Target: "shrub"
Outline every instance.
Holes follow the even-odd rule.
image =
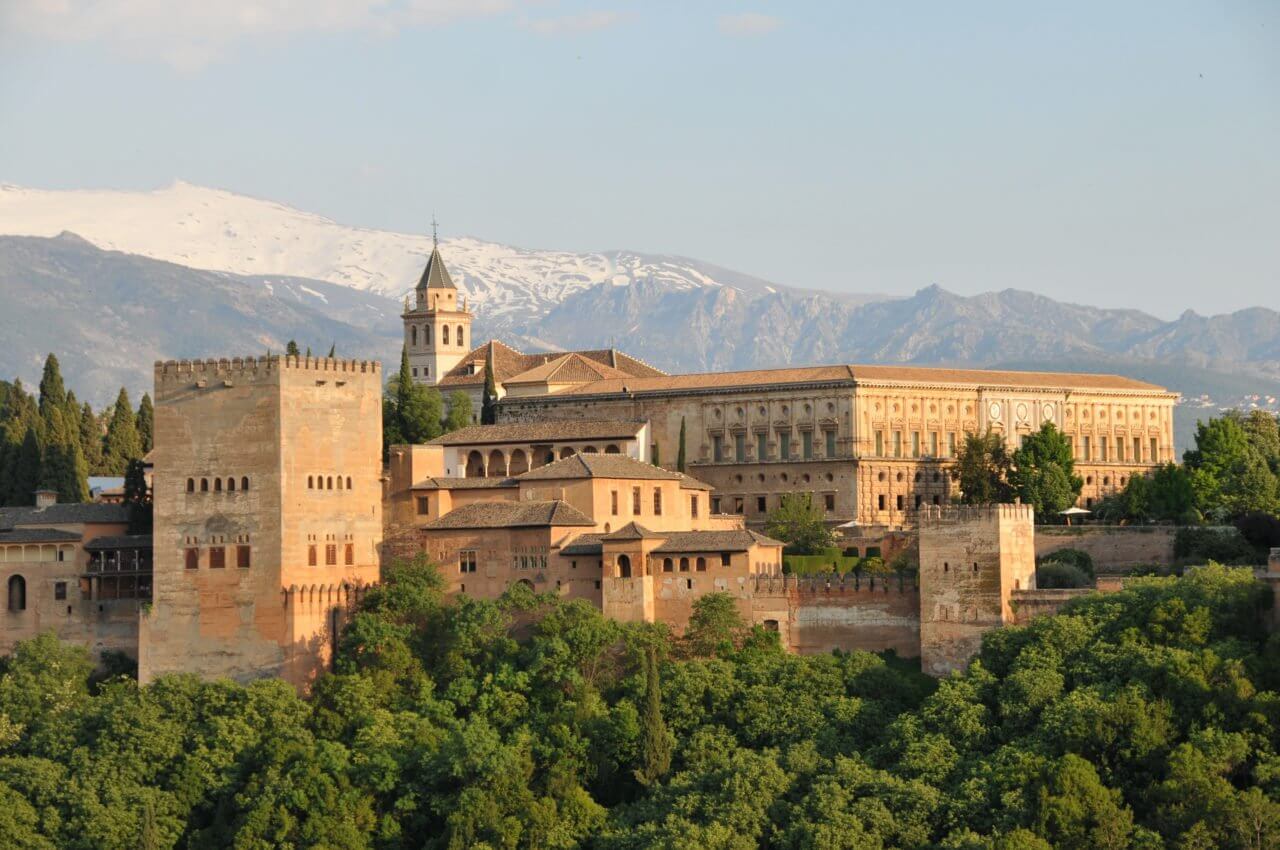
[[[1037,567],[1036,576],[1036,587],[1043,589],[1064,589],[1088,587],[1092,585],[1092,578],[1081,569],[1073,564],[1059,561],[1048,561]]]
[[[1182,564],[1201,564],[1211,561],[1227,565],[1256,564],[1260,559],[1258,553],[1235,527],[1180,527],[1176,533],[1174,543],[1174,556]]]
[[[1091,579],[1096,575],[1094,565],[1091,557],[1088,553],[1078,549],[1070,548],[1064,548],[1046,554],[1039,559],[1041,564],[1057,563],[1073,566]]]
[[[1265,553],[1273,547],[1280,547],[1280,517],[1261,511],[1255,511],[1243,515],[1236,520],[1234,524],[1236,528],[1247,541],[1261,553]]]

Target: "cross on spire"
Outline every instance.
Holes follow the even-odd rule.
[[[432,226],[433,238],[433,248],[438,246],[438,230],[437,232],[438,225],[434,213],[431,222]]]

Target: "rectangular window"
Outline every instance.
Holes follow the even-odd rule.
[[[835,510],[835,494],[824,494],[825,511],[832,512]]]
[[[351,566],[355,564],[354,550],[354,543],[345,543],[344,560],[344,565]]]
[[[802,457],[807,460],[813,459],[813,445],[812,432],[808,431],[801,431],[802,453]]]
[[[744,513],[744,502],[743,497],[734,497],[734,513],[740,515]]]
[[[903,436],[901,431],[893,431],[893,453],[895,457],[902,457],[903,451]]]
[[[930,446],[929,451],[930,456],[935,457],[939,457],[939,436],[937,432],[931,432],[929,436],[930,437],[929,446]]]
[[[717,435],[713,435],[712,440],[712,447],[713,461],[718,462],[723,461],[723,441],[721,436]]]
[[[955,455],[956,451],[956,432],[948,432],[947,447],[947,455],[950,457]]]
[[[1142,445],[1140,437],[1133,437],[1133,462],[1138,463],[1142,463]]]
[[[615,516],[619,516],[619,494],[617,490],[612,490],[610,494],[611,502],[611,515]]]
[[[904,510],[904,495],[897,495],[896,500],[896,506],[898,510]]]
[[[225,547],[217,546],[209,548],[209,565],[210,569],[222,569],[226,567],[225,558]]]
[[[1091,445],[1091,438],[1086,435],[1082,437],[1083,460],[1088,461],[1092,460]]]
[[[417,508],[417,514],[421,516],[429,513],[429,497],[425,496],[418,496],[416,500]]]
[[[632,513],[637,516],[641,514],[641,488],[637,486],[638,487],[633,487],[632,498]]]
[[[824,432],[825,446],[825,454],[828,458],[836,456],[836,432],[833,430],[828,430]]]
[[[246,569],[251,566],[251,550],[249,545],[238,545],[236,548],[236,554],[237,568]]]
[[[1108,458],[1108,437],[1103,436],[1099,438],[1099,462],[1107,462]]]
[[[758,433],[756,436],[756,450],[757,460],[764,460],[768,457],[767,442],[767,433]]]
[[[1158,451],[1158,445],[1157,438],[1153,437],[1150,440],[1150,453],[1148,461],[1152,463],[1157,463],[1160,459]]]
[[[884,435],[883,431],[877,430],[875,433],[875,456],[883,456],[884,452]]]
[[[712,515],[721,513],[721,499],[717,496],[713,496],[711,499],[711,503],[710,507]]]
[[[780,458],[784,460],[790,459],[791,455],[791,433],[788,431],[779,432]]]
[[[55,582],[55,600],[65,600],[67,593],[67,582]]]
[[[308,566],[317,566],[317,546],[311,543],[308,547]]]
[[[883,511],[886,509],[886,497],[883,493],[878,496],[878,510]]]
[[[325,562],[327,566],[337,565],[337,545],[333,543],[325,545]]]
[[[741,462],[747,460],[746,453],[746,447],[745,434],[734,434],[735,454],[735,459]]]
[[[653,494],[653,512],[655,516],[660,516],[662,513],[662,491],[660,487],[655,487]]]
[[[194,570],[198,569],[199,563],[199,550],[195,548],[187,548],[184,553],[185,563],[185,568],[189,570]]]
[[[459,572],[463,574],[476,572],[476,567],[477,559],[475,550],[459,550]]]
[[[756,496],[756,509],[758,513],[767,513],[767,497],[763,496]]]
[[[720,556],[721,558],[721,563],[722,567],[731,567],[731,553],[727,552],[722,552]]]
[[[912,432],[911,436],[912,450],[912,457],[919,457],[921,452],[921,436],[919,432]]]
[[[690,503],[691,517],[697,519],[699,514],[699,501],[698,496],[692,495],[690,498]]]

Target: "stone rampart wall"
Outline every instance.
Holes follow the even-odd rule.
[[[1173,546],[1177,528],[1172,526],[1036,526],[1036,558],[1054,551],[1069,548],[1078,549],[1089,554],[1097,571],[1117,571],[1137,565],[1172,565],[1174,558]]]

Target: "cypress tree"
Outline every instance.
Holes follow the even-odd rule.
[[[396,405],[400,422],[400,431],[404,430],[402,417],[404,411],[409,404],[413,384],[407,354],[407,349],[402,345],[402,351],[399,372],[396,379]]]
[[[143,453],[133,410],[126,390],[121,387],[107,430],[104,446],[104,470],[111,475],[124,475],[130,460],[141,457]]]
[[[9,494],[9,505],[34,505],[34,492],[40,484],[42,449],[36,424],[30,424],[22,442],[11,465],[11,484]]]
[[[336,342],[332,344],[327,356],[330,359],[334,359],[336,355]]]
[[[312,353],[310,347],[308,346],[305,351],[305,357],[310,358],[312,357]]]
[[[144,464],[139,458],[130,462],[125,478],[124,489],[124,502],[129,508],[129,533],[134,534],[151,533],[153,520],[151,495],[146,482]]]
[[[39,412],[42,417],[47,419],[49,409],[56,407],[60,408],[65,406],[67,399],[67,395],[58,360],[54,354],[50,352],[46,359],[41,380],[39,386]]]
[[[153,448],[154,430],[154,409],[152,401],[148,393],[144,393],[137,413],[136,422],[137,429],[142,449],[144,455]]]
[[[677,471],[684,473],[686,465],[686,421],[682,416],[679,434],[677,461]]]
[[[672,754],[672,739],[663,719],[661,707],[661,697],[656,650],[650,647],[646,655],[646,686],[641,747],[642,766],[635,773],[636,779],[646,787],[656,784],[670,769]]]
[[[103,435],[100,420],[87,401],[82,407],[79,420],[79,433],[82,452],[90,475],[101,474],[104,460],[103,449]]]
[[[485,381],[482,401],[481,424],[494,424],[496,420],[496,385],[492,365],[492,352],[486,360],[485,369]]]
[[[40,486],[57,492],[59,503],[79,503],[88,501],[89,496],[87,480],[88,471],[80,444],[78,423],[69,422],[60,408],[52,407],[46,420],[46,436],[39,476]]]
[[[301,354],[299,347],[295,341],[291,339],[288,342],[286,348],[286,356],[300,356]]]

